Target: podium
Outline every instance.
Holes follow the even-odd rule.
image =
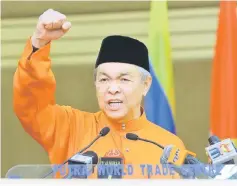
[[[122,165],[122,171],[117,168],[116,169],[112,167],[107,165],[102,167],[102,169],[100,165],[93,165],[93,169],[91,169],[91,165],[81,166],[83,165],[78,165],[68,168],[68,165],[64,165],[64,167],[56,167],[52,165],[40,165],[18,165],[13,167],[9,170],[5,176],[5,178],[12,179],[52,179],[56,178],[67,179],[205,179],[216,180],[214,179],[223,180],[232,179],[237,180],[237,165],[225,165],[221,170],[218,175],[212,177],[196,171],[195,176],[191,177],[183,177],[179,174],[170,168],[169,169],[164,166],[156,165],[149,165],[145,166],[145,164],[141,165]],[[123,175],[118,176],[122,172]],[[186,169],[186,172],[191,170]],[[47,174],[51,172],[51,174]]]
[[[6,172],[5,178],[14,179],[36,179],[43,178],[46,173],[50,172],[52,170],[52,166],[48,165],[17,165],[8,170],[7,174]],[[50,174],[47,178],[54,178],[54,174]]]

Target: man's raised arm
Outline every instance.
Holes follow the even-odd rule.
[[[62,37],[71,27],[71,23],[66,21],[66,16],[60,13],[50,9],[43,13],[40,17],[37,24],[36,29],[32,37],[29,38],[27,42],[22,55],[19,61],[18,66],[14,75],[13,88],[14,93],[13,97],[14,111],[19,119],[24,129],[45,148],[46,151],[50,152],[56,143],[60,143],[66,147],[68,142],[69,129],[70,119],[72,115],[72,110],[70,107],[55,105],[55,91],[56,83],[51,67],[51,61],[49,57],[51,41]]]

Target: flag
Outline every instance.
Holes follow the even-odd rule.
[[[222,139],[231,138],[237,146],[237,26],[236,5],[236,1],[221,1],[220,4],[219,21],[216,40],[215,53],[212,68],[211,91],[210,116],[211,127],[210,130],[211,135],[215,135]]]
[[[149,33],[148,46],[150,58],[150,70],[152,78],[152,84],[149,91],[144,99],[144,106],[148,120],[175,134],[176,133],[175,124],[175,98],[174,94],[173,71],[171,55],[171,50],[168,23],[168,9],[166,1],[152,1],[151,4],[150,14]]]

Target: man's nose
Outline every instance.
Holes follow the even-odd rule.
[[[108,92],[112,94],[115,94],[120,92],[120,88],[118,84],[116,83],[111,83],[108,88]]]

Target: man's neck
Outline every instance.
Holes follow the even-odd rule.
[[[129,112],[124,118],[117,120],[110,119],[112,123],[113,122],[115,124],[122,124],[132,120],[137,119],[142,115],[143,111],[140,106],[135,109]]]

